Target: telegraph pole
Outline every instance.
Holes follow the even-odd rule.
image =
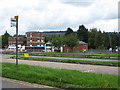
[[[16,27],[16,67],[18,64],[18,16],[14,16],[14,18],[11,18],[11,27]]]

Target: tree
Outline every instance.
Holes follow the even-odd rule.
[[[109,35],[107,33],[103,32],[103,42],[105,49],[109,49],[110,47],[110,42]]]
[[[104,47],[102,35],[102,34],[100,30],[96,32],[94,40],[95,40],[94,43],[95,48],[98,49],[104,49]]]
[[[0,50],[2,47],[2,36],[0,36]]]
[[[4,34],[3,36],[2,34],[2,48],[4,48],[4,46],[8,46],[8,38],[11,36],[8,32],[7,34],[7,30]]]
[[[79,29],[77,31],[77,36],[80,41],[84,41],[84,42],[88,43],[88,29],[86,29],[84,25],[79,26]]]
[[[53,46],[58,48],[59,51],[60,49],[60,48],[63,44],[63,37],[61,36],[62,37],[58,36],[53,36],[50,41],[51,41],[51,42]]]
[[[63,41],[66,46],[70,48],[71,48],[72,52],[73,51],[73,47],[77,46],[78,44],[78,42],[77,35],[76,35],[72,33],[64,37],[64,41]]]
[[[91,29],[90,30],[90,31],[88,35],[89,35],[88,42],[88,46],[90,50],[90,48],[95,49],[96,48],[94,44],[95,40],[95,34],[97,33],[97,29],[95,28]]]
[[[72,29],[68,27],[66,32],[65,35],[66,36],[72,33],[74,33]]]

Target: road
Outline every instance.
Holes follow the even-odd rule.
[[[63,57],[54,57],[42,56],[29,56],[32,57],[45,58],[58,59],[64,59],[77,60],[81,60],[94,61],[117,61],[119,60],[115,60],[103,59],[96,59],[84,58],[75,58]],[[11,55],[1,54],[2,56],[8,58],[12,56],[16,56],[15,55]],[[18,56],[22,56],[24,55],[20,55]]]
[[[24,64],[33,65],[45,67],[55,68],[62,69],[66,69],[77,70],[83,72],[87,72],[98,73],[109,74],[113,74],[118,75],[118,69],[119,71],[118,67],[106,66],[91,65],[82,64],[78,64],[66,63],[54,62],[40,61],[25,60],[18,60],[18,64]],[[13,63],[17,63],[15,61],[17,60],[15,59],[10,59],[2,58],[2,60],[0,62],[6,62]]]
[[[36,84],[25,82],[17,80],[10,79],[2,77],[2,88],[53,88],[51,89],[55,88],[54,89],[58,90],[58,88],[56,88],[48,86]]]

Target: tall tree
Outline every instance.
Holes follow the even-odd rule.
[[[72,29],[69,27],[68,27],[66,32],[65,35],[66,36],[72,33],[74,33]]]
[[[77,46],[78,44],[78,42],[77,35],[76,35],[72,33],[64,37],[64,43],[67,47],[71,48],[72,52],[73,51],[73,47]]]
[[[109,49],[110,47],[110,42],[109,35],[107,33],[103,32],[103,42],[105,49]]]
[[[83,25],[79,26],[79,29],[77,31],[77,36],[80,41],[84,41],[84,42],[88,43],[88,29]]]
[[[89,33],[88,44],[88,48],[91,49],[91,48],[94,49],[96,48],[94,43],[95,41],[95,36],[97,32],[97,29],[95,28],[91,29],[90,29]]]
[[[7,34],[7,30],[4,34],[3,36],[2,34],[2,48],[4,48],[4,46],[8,46],[8,38],[11,36],[8,32]]]
[[[96,32],[94,40],[95,40],[94,43],[95,48],[98,49],[104,49],[104,47],[102,35],[102,34],[100,30]]]

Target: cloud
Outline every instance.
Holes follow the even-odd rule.
[[[86,2],[82,0],[40,0],[34,1],[36,0],[2,0],[0,4],[0,27],[1,29],[0,34],[3,34],[7,29],[10,34],[14,34],[15,32],[15,28],[11,28],[10,25],[10,18],[14,16],[15,15],[19,15],[19,34],[25,34],[26,31],[35,30],[66,30],[67,27],[71,27],[75,30],[77,29],[79,25],[83,24],[89,27],[89,28],[95,26],[103,30],[108,31],[112,31],[116,30],[117,25],[116,21],[117,17],[118,0],[86,0]],[[112,25],[112,28],[108,28],[111,27]]]
[[[102,30],[100,31],[113,32],[115,31],[118,32],[118,25],[117,27],[118,23],[118,19],[111,19],[109,20],[101,20],[97,21],[92,24],[88,24],[87,26],[89,29],[92,28],[96,28]],[[109,23],[108,24],[108,22],[109,22]]]

